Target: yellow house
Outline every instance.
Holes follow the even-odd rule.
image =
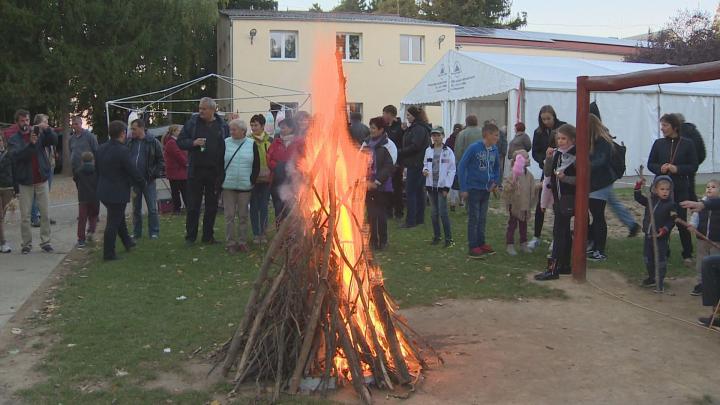
[[[399,101],[447,51],[455,48],[455,25],[387,15],[360,13],[330,13],[295,11],[223,10],[220,14],[217,30],[218,74],[242,80],[237,87],[222,80],[218,85],[218,97],[221,110],[240,112],[240,117],[247,120],[254,112],[265,112],[281,104],[294,109],[312,111],[311,101],[305,102],[304,98],[281,90],[285,88],[309,93],[313,58],[313,45],[322,39],[335,38],[338,46],[343,52],[344,68],[347,79],[347,100],[350,111],[362,112],[365,123],[370,118],[382,114],[382,108],[389,103],[399,107]],[[250,91],[266,98],[254,98],[245,91],[253,82],[273,86],[279,89],[253,87]],[[432,122],[440,119],[440,108],[429,107],[428,114]]]

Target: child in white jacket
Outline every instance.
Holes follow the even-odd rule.
[[[425,151],[423,174],[426,178],[426,187],[430,198],[431,206],[431,218],[434,232],[433,237],[432,244],[435,245],[439,244],[441,239],[440,232],[440,222],[442,221],[445,239],[444,247],[450,247],[454,245],[448,212],[447,197],[453,182],[456,170],[454,152],[447,146],[443,143],[444,135],[444,131],[442,127],[436,127],[432,129],[431,138],[432,143]]]

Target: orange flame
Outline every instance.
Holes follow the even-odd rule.
[[[382,270],[371,262],[365,241],[368,236],[362,232],[365,227],[365,202],[367,178],[370,160],[369,155],[360,151],[357,145],[351,138],[348,131],[345,92],[345,79],[342,73],[342,63],[336,53],[332,51],[334,44],[317,45],[312,81],[312,99],[314,116],[305,139],[305,153],[298,163],[299,170],[306,177],[314,176],[314,187],[299,190],[300,196],[299,201],[309,201],[308,205],[301,208],[302,214],[308,221],[315,216],[327,217],[327,212],[322,209],[330,206],[331,194],[336,200],[337,232],[338,240],[332,242],[332,251],[338,263],[330,269],[340,269],[340,273],[328,275],[340,279],[341,291],[334,291],[341,305],[354,306],[341,311],[347,332],[356,347],[358,343],[347,325],[353,323],[357,325],[367,346],[374,356],[380,351],[389,354],[388,338],[370,287],[382,284]],[[420,370],[420,362],[413,352],[406,338],[400,330],[396,330],[396,335],[401,347],[403,356],[412,374],[417,375]],[[333,360],[339,378],[350,378],[347,359],[342,351],[338,351]],[[380,347],[376,347],[369,325],[374,327]],[[371,367],[363,362],[362,367],[366,371]],[[386,305],[393,312],[392,303],[386,301]],[[334,187],[333,193],[329,192],[329,187]],[[350,266],[347,262],[354,264],[361,263],[356,266]]]

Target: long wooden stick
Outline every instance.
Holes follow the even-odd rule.
[[[656,288],[659,289],[659,282],[660,284],[659,275],[659,262],[660,264],[657,237],[657,230],[654,215],[654,210],[652,204],[652,187],[650,184],[647,199],[647,208],[649,213],[650,219],[650,230],[653,246],[653,256],[655,276]],[[646,180],[643,173],[644,168],[641,164],[639,168],[636,172],[643,181],[647,181]]]
[[[332,314],[333,323],[338,334],[341,345],[351,373],[351,382],[358,394],[365,404],[372,404],[372,399],[369,390],[365,384],[361,366],[354,347],[348,335],[345,323],[343,322],[339,310],[338,302],[333,301],[330,307]]]
[[[690,230],[695,234],[697,238],[704,241],[708,243],[720,251],[720,244],[710,240],[703,234],[694,227],[685,221],[678,217],[677,213],[672,213],[671,217],[675,223],[686,228],[686,229]]]
[[[384,295],[384,289],[381,285],[371,286],[372,289],[373,301],[377,309],[378,314],[383,324],[386,338],[395,367],[400,377],[400,384],[404,384],[411,381],[411,377],[398,340],[392,318],[386,303]]]

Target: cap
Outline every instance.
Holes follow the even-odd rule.
[[[438,126],[433,128],[432,127],[431,134],[436,133],[443,134],[444,136],[444,130],[442,126]]]

